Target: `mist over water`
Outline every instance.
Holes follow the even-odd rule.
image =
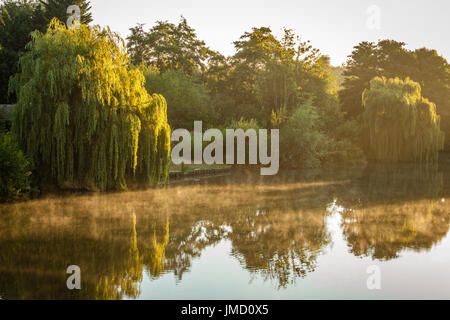
[[[450,298],[450,279],[447,274],[450,266],[450,240],[448,236],[450,225],[450,167],[422,167],[402,165],[327,171],[285,171],[274,177],[261,177],[258,172],[236,171],[228,176],[169,184],[168,188],[124,193],[84,194],[65,197],[50,197],[25,203],[0,205],[0,298],[7,299],[238,299],[251,296],[256,299],[349,298]],[[66,288],[66,268],[75,264],[81,268],[81,291],[71,291]],[[367,266],[378,265],[382,272],[382,291],[367,290]]]

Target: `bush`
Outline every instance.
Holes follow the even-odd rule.
[[[345,165],[362,165],[366,164],[365,154],[360,147],[361,143],[361,126],[359,122],[355,120],[345,120],[341,118],[341,123],[334,130],[332,137],[329,137],[327,141],[326,152],[326,156],[323,162],[326,166]]]
[[[19,199],[28,195],[31,191],[30,184],[30,177],[31,173],[30,168],[30,163],[19,148],[17,143],[14,142],[9,134],[5,135],[0,135],[0,202],[10,201]]]
[[[239,121],[231,120],[226,126],[222,128],[222,133],[225,140],[224,146],[224,155],[226,155],[228,151],[226,147],[227,143],[227,129],[231,129],[235,130],[242,129],[245,133],[249,130],[255,130],[257,138],[256,140],[259,145],[259,130],[261,129],[256,119],[252,119],[248,120],[242,117]],[[246,139],[245,157],[246,161],[246,166],[249,167],[254,166],[248,162],[250,158],[250,148],[249,139]],[[234,156],[235,154],[234,163],[237,164],[238,162],[238,152],[237,143],[234,146]],[[267,144],[270,145],[270,142]],[[270,135],[269,138],[270,140]]]
[[[6,115],[4,111],[0,107],[0,134],[4,133],[5,131],[6,133],[6,121],[1,119],[6,119]]]
[[[280,129],[280,160],[283,166],[287,166],[297,168],[312,168],[321,166],[321,159],[325,157],[326,153],[326,135],[319,130],[319,116],[316,109],[311,102],[307,102],[299,107]]]
[[[324,125],[328,120],[329,113],[322,113],[309,101],[299,107],[280,129],[280,159],[282,166],[296,168],[315,168],[323,166],[350,165],[360,165],[365,163],[364,153],[359,147],[360,126],[354,121],[346,121],[334,128],[329,125]],[[336,114],[331,114],[334,118],[343,120]]]
[[[228,125],[227,125],[225,129],[242,129],[245,131],[250,130],[248,129],[253,129],[257,131],[260,129],[261,129],[257,121],[254,119],[247,120],[243,118],[242,117],[239,121],[233,120],[232,119]]]

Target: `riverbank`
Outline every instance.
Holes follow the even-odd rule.
[[[170,168],[169,177],[167,181],[159,184],[158,187],[163,187],[169,185],[187,182],[197,182],[204,179],[212,178],[227,175],[232,175],[233,171],[239,169],[229,165],[189,165],[181,166],[172,165]],[[33,199],[40,199],[48,197],[61,196],[63,197],[78,194],[82,194],[97,193],[93,190],[69,189],[70,188],[63,189],[48,185],[45,186],[41,186],[41,191],[39,195],[33,197],[21,199],[22,200],[15,202],[26,202]],[[358,167],[337,167],[333,168],[322,168],[301,170],[293,171],[301,174],[301,176],[313,176],[318,179],[328,172],[335,171],[340,171],[345,168],[349,169]],[[439,170],[448,170],[450,167],[450,152],[444,152],[440,154],[439,165]],[[137,186],[130,181],[126,191],[135,191],[149,189],[145,187]],[[443,190],[450,192],[450,180],[443,179]],[[108,191],[104,194],[121,193],[124,191]]]
[[[179,170],[170,171],[168,183],[179,182],[188,179],[194,179],[210,177],[218,176],[226,174],[231,174],[232,166],[223,166],[217,165],[219,166],[201,166],[189,168],[184,170],[185,171]]]
[[[188,165],[180,166],[173,165],[170,167],[169,180],[175,180],[194,177],[213,175],[227,173],[231,172],[232,166],[230,165]]]

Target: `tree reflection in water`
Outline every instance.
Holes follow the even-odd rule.
[[[384,167],[361,171],[344,171],[331,174],[321,173],[304,176],[292,173],[265,180],[258,176],[239,174],[235,177],[189,185],[175,185],[165,189],[102,195],[97,194],[44,199],[26,203],[0,206],[0,296],[7,299],[111,299],[138,298],[141,294],[141,284],[145,274],[155,280],[168,273],[175,275],[177,281],[182,281],[185,273],[190,272],[193,260],[200,257],[204,249],[225,240],[232,244],[231,256],[253,275],[271,281],[277,289],[291,286],[317,268],[318,258],[333,241],[327,226],[328,207],[334,200],[347,209],[339,213],[342,217],[342,231],[353,254],[384,260],[397,258],[404,249],[428,250],[448,233],[450,222],[448,204],[441,201],[443,176],[436,168],[416,169]],[[74,264],[80,266],[82,274],[82,291],[69,291],[66,287],[67,267]]]
[[[342,228],[352,253],[358,256],[369,256],[381,260],[388,260],[397,258],[402,250],[411,249],[417,251],[428,250],[446,236],[450,227],[450,212],[447,204],[441,200],[441,195],[443,183],[443,173],[433,166],[412,166],[393,167],[385,166],[367,170],[363,176],[363,183],[360,189],[364,202],[362,206],[357,206],[353,209],[344,211]]]

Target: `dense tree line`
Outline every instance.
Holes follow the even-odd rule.
[[[302,41],[292,30],[286,29],[279,40],[268,27],[255,28],[243,34],[234,44],[236,52],[232,57],[226,57],[209,49],[203,41],[198,40],[194,30],[187,26],[186,19],[182,18],[178,25],[167,22],[157,22],[155,27],[145,31],[142,23],[130,29],[131,34],[127,39],[131,61],[145,69],[148,90],[152,93],[160,93],[168,100],[168,119],[173,128],[181,127],[191,129],[195,120],[201,120],[209,126],[223,127],[238,122],[245,126],[245,122],[268,128],[279,128],[284,131],[282,145],[305,146],[304,154],[311,154],[304,161],[291,154],[284,157],[283,161],[286,165],[299,167],[310,166],[319,166],[327,162],[359,162],[362,154],[354,140],[357,135],[356,127],[352,130],[348,125],[344,128],[344,115],[339,106],[337,93],[341,74],[341,70],[330,65],[329,58],[310,45],[309,41]],[[302,122],[298,115],[312,115]],[[303,130],[305,134],[297,134]],[[312,146],[311,141],[317,142]]]
[[[346,65],[339,67],[331,66],[328,58],[310,45],[308,41],[304,42],[290,30],[285,29],[281,39],[277,39],[270,28],[262,27],[246,32],[234,43],[236,52],[232,57],[226,57],[209,49],[203,41],[198,40],[194,31],[183,17],[178,25],[160,21],[146,33],[142,24],[132,28],[128,42],[128,48],[134,63],[153,67],[157,72],[147,78],[147,86],[151,92],[161,91],[169,100],[169,120],[173,126],[191,127],[194,120],[201,119],[212,125],[218,126],[242,119],[249,121],[253,119],[261,126],[281,129],[285,147],[296,146],[302,150],[285,156],[284,162],[289,165],[302,166],[319,165],[332,162],[352,162],[363,158],[362,149],[372,158],[366,144],[368,140],[360,141],[361,131],[364,122],[362,116],[364,112],[363,92],[368,89],[371,81],[377,77],[408,79],[417,83],[421,96],[435,106],[436,120],[434,124],[437,132],[433,145],[442,145],[442,137],[439,133],[441,124],[445,134],[450,135],[450,67],[447,61],[434,50],[425,48],[411,50],[405,49],[405,43],[389,40],[382,40],[377,43],[363,42],[355,47]],[[175,83],[184,83],[183,94],[177,95]],[[406,160],[418,159],[408,154],[399,157]],[[393,105],[385,106],[393,111],[398,107],[393,99]],[[173,70],[177,70],[177,82],[174,76]],[[193,56],[184,55],[189,51]],[[159,71],[160,77],[154,77]]]
[[[345,80],[343,84],[343,88],[340,92],[340,105],[349,118],[356,118],[364,112],[363,103],[361,98],[364,90],[369,88],[370,81],[375,77],[398,78],[404,79],[409,78],[420,85],[423,96],[436,104],[437,112],[441,116],[442,128],[448,137],[447,144],[450,148],[450,65],[445,58],[439,55],[435,50],[424,48],[409,50],[405,48],[405,43],[392,40],[382,40],[377,43],[363,42],[356,46],[350,56],[344,71]]]
[[[202,120],[205,127],[277,128],[281,131],[281,164],[299,168],[341,164],[361,164],[367,159],[378,161],[435,161],[443,143],[444,135],[450,136],[450,68],[448,62],[434,50],[425,48],[409,51],[402,42],[382,40],[377,43],[363,42],[355,47],[346,64],[340,67],[331,66],[329,58],[289,29],[284,29],[281,37],[276,37],[269,27],[252,28],[234,42],[235,54],[227,57],[211,49],[199,38],[183,16],[177,24],[159,20],[151,29],[140,23],[131,28],[126,44],[107,29],[85,26],[92,21],[90,1],[49,0],[45,1],[5,0],[0,6],[0,98],[3,102],[18,103],[14,131],[20,145],[45,177],[62,185],[66,183],[86,187],[89,183],[99,189],[124,188],[128,178],[136,174],[151,185],[167,173],[169,144],[167,120],[171,127],[192,129],[195,120]],[[56,17],[64,24],[68,18],[67,7],[73,3],[81,7],[82,34],[54,26],[47,31],[51,20]],[[105,77],[94,75],[94,67],[105,53],[109,62],[103,65]],[[102,40],[109,54],[90,43],[97,38]],[[67,41],[71,37],[79,38],[80,44],[75,48]],[[85,108],[86,114],[75,115],[74,108]],[[400,137],[399,129],[409,133]],[[401,144],[401,149],[386,142]],[[85,119],[87,127],[79,126]],[[123,76],[121,82],[113,77]],[[392,119],[401,121],[400,127]],[[380,152],[380,144],[387,149]],[[81,132],[87,132],[87,139]]]

